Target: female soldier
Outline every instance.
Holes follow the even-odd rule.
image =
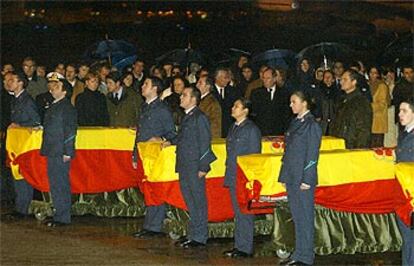
[[[232,204],[235,215],[235,247],[231,250],[224,252],[224,255],[234,258],[245,257],[251,257],[253,253],[254,215],[241,213],[237,200],[236,193],[236,180],[237,156],[257,153],[261,153],[261,134],[259,129],[252,121],[247,118],[251,105],[251,101],[241,98],[234,102],[232,109],[232,116],[236,121],[230,128],[226,141],[226,149],[227,153],[224,186],[228,187],[230,190]]]
[[[297,116],[291,123],[285,134],[285,152],[282,161],[282,165],[279,176],[279,182],[285,184],[288,196],[289,207],[292,214],[295,230],[296,241],[295,244],[295,250],[291,257],[281,262],[281,265],[302,265],[313,264],[314,258],[314,194],[317,183],[317,168],[322,132],[320,125],[316,122],[314,116],[310,113],[311,100],[308,95],[301,91],[295,91],[290,98],[290,106],[293,112]]]
[[[414,99],[409,100],[403,101],[400,105],[399,118],[401,126],[405,126],[405,130],[399,135],[396,151],[396,162],[414,162]],[[398,223],[401,234],[403,239],[402,254],[402,265],[414,265],[414,228],[411,228],[404,224],[397,216]]]

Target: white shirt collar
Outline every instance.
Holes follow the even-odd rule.
[[[245,118],[239,122],[235,122],[236,127],[237,126],[240,126],[247,118]]]
[[[14,97],[17,98],[23,93],[24,89],[22,90],[17,94],[14,94]]]
[[[276,88],[276,84],[271,87],[266,89],[273,91],[271,92],[274,92]]]
[[[410,132],[414,129],[414,124],[410,126],[407,125],[405,129],[405,131]]]
[[[120,99],[123,91],[123,87],[119,87],[121,88],[116,92],[113,93],[113,95],[117,94],[118,101]]]
[[[75,86],[76,82],[76,77],[72,82],[68,80],[68,81],[72,86],[73,88]]]
[[[306,114],[310,112],[310,110],[308,110],[300,116],[298,114],[297,118],[299,119],[302,119]]]
[[[210,92],[209,91],[201,95],[201,99],[205,98]]]
[[[185,112],[185,114],[189,114],[196,106],[194,106],[186,110],[184,110]]]
[[[148,105],[155,101],[158,97],[159,96],[155,96],[155,97],[145,102],[148,104]]]

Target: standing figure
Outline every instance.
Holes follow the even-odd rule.
[[[401,126],[405,127],[404,131],[399,135],[396,151],[396,162],[414,162],[414,97],[406,100],[402,100],[399,109],[399,119]],[[397,216],[398,225],[402,236],[403,241],[402,250],[402,265],[405,266],[414,265],[414,227],[409,227],[401,221],[399,217]],[[413,219],[414,214],[412,213],[411,219]],[[413,220],[411,221],[412,225],[414,222]]]
[[[13,92],[14,97],[11,101],[10,111],[11,109],[10,120],[11,123],[9,128],[16,127],[35,127],[40,126],[40,122],[41,122],[35,102],[26,90],[27,82],[26,78],[23,76],[14,72],[9,72],[10,83],[8,83],[9,91]],[[16,212],[11,215],[15,218],[22,218],[28,215],[29,206],[33,198],[33,187],[24,179],[20,180],[14,180],[15,197],[15,210]]]
[[[169,140],[176,137],[176,133],[172,114],[167,105],[162,102],[159,98],[159,96],[162,91],[163,85],[162,80],[156,77],[147,77],[141,89],[142,95],[146,100],[144,104],[142,104],[137,127],[137,133],[135,141],[133,157],[133,167],[137,169],[137,162],[138,156],[136,144],[139,142],[154,141]],[[133,237],[142,239],[155,237],[158,236],[163,236],[162,227],[165,216],[165,204],[154,206],[146,206],[146,211],[143,228],[144,229],[133,234]]]
[[[186,248],[200,247],[205,246],[208,238],[208,219],[206,189],[206,176],[210,169],[210,164],[217,159],[211,148],[211,136],[210,125],[207,117],[198,107],[201,97],[201,93],[196,87],[185,88],[181,96],[181,105],[184,109],[186,114],[183,119],[181,125],[178,135],[171,143],[177,145],[176,150],[176,171],[179,175],[180,188],[190,216],[187,237],[178,242],[177,245]]]
[[[54,83],[50,85],[52,95],[55,100],[46,112],[44,119],[44,129],[40,154],[47,157],[47,170],[51,195],[55,212],[53,216],[53,220],[46,221],[46,225],[50,227],[54,227],[66,225],[71,223],[71,190],[69,178],[69,172],[71,160],[75,154],[75,141],[77,129],[77,115],[76,110],[71,103],[69,98],[65,97],[67,92],[70,88],[70,84],[61,79],[55,74],[48,77],[48,83]]]
[[[232,204],[235,215],[235,231],[234,235],[235,241],[234,249],[224,252],[224,255],[235,258],[244,257],[251,257],[253,253],[254,219],[254,215],[250,214],[242,214],[237,200],[236,189],[237,155],[238,156],[257,153],[261,153],[261,134],[259,128],[250,120],[248,118],[249,111],[251,107],[251,101],[242,98],[235,101],[232,110],[232,116],[236,121],[229,130],[226,141],[226,149],[227,153],[224,186],[229,187]]]
[[[293,220],[295,227],[295,250],[291,257],[281,262],[281,265],[312,265],[314,260],[314,197],[315,189],[318,180],[317,169],[322,133],[320,125],[316,122],[314,116],[310,113],[311,99],[303,92],[299,91],[293,93],[290,99],[292,112],[298,116],[293,120],[285,134],[285,142],[286,146],[282,161],[282,166],[279,175],[279,182],[284,183],[287,191],[289,207],[292,214]]]

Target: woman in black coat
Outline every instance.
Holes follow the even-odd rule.
[[[317,169],[322,133],[321,128],[310,111],[312,101],[308,95],[301,91],[296,91],[291,95],[290,102],[290,106],[296,118],[292,120],[288,129],[285,134],[285,152],[282,159],[282,166],[279,175],[279,181],[285,185],[287,191],[289,207],[292,215],[295,226],[295,250],[290,258],[281,262],[281,265],[292,265],[307,264],[312,265],[314,260],[314,194],[317,183]]]
[[[404,100],[400,105],[399,118],[401,126],[405,127],[404,131],[399,136],[396,151],[395,149],[397,163],[400,162],[414,162],[414,99]],[[405,224],[397,217],[398,225],[403,239],[402,254],[402,265],[414,265],[414,227],[410,227]],[[414,215],[412,212],[412,220]],[[414,222],[413,220],[411,221],[412,225]]]

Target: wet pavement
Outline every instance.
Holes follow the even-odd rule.
[[[246,259],[229,259],[222,256],[223,251],[232,248],[232,239],[215,239],[209,240],[207,247],[190,250],[186,250],[174,246],[174,240],[167,237],[145,240],[137,240],[130,236],[134,232],[138,231],[143,222],[143,218],[102,218],[91,216],[75,216],[71,225],[52,229],[47,227],[34,218],[27,218],[19,220],[10,220],[3,216],[0,225],[0,252],[1,256],[0,265],[150,265],[278,265],[279,259],[274,256],[263,256],[261,251],[271,241],[270,237],[255,237],[255,257]],[[315,265],[397,265],[401,264],[400,253],[386,253],[345,255],[316,256]]]

